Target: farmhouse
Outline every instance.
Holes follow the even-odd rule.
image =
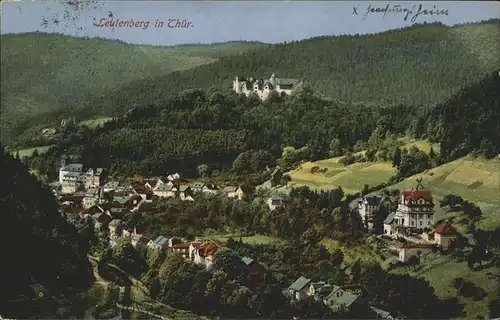
[[[233,90],[237,93],[242,93],[247,96],[254,92],[260,99],[264,100],[268,98],[271,92],[275,91],[280,94],[290,95],[292,93],[302,86],[302,81],[297,79],[293,79],[277,78],[274,72],[269,79],[259,79],[240,77],[236,76],[233,82]]]
[[[311,279],[306,278],[302,276],[301,276],[293,283],[286,289],[283,292],[285,296],[290,297],[293,301],[297,301],[302,299],[306,297],[309,291],[309,286],[311,282]]]

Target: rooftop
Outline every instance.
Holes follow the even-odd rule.
[[[457,231],[451,224],[448,220],[445,220],[438,224],[434,230],[434,234],[435,233],[443,235],[452,235],[457,234]]]

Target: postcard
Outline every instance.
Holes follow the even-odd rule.
[[[1,1],[0,187],[0,250],[4,259],[0,271],[0,318],[185,319],[428,319],[492,319],[500,317],[500,177],[500,112],[498,106],[500,54],[499,2],[489,1],[400,1],[124,1],[92,0],[17,1]]]

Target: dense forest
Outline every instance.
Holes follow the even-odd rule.
[[[59,211],[59,207],[50,190],[43,187],[39,181],[29,173],[25,166],[6,152],[0,144],[0,179],[2,186],[0,193],[0,211],[2,215],[2,221],[0,225],[0,245],[3,257],[0,269],[0,314],[7,317],[26,318],[35,316],[44,317],[52,317],[60,306],[53,300],[74,301],[80,292],[85,291],[93,279],[85,248],[80,242],[76,229],[66,221]],[[34,286],[42,286],[51,293],[52,297],[34,296]]]
[[[197,168],[201,165],[207,166],[209,172],[218,173],[225,171],[237,176],[243,176],[261,172],[267,166],[273,166],[277,161],[287,169],[304,160],[317,160],[344,154],[355,151],[368,150],[366,156],[368,161],[375,161],[383,151],[383,160],[394,160],[395,144],[387,146],[387,141],[394,141],[394,136],[406,135],[418,138],[426,138],[443,145],[438,164],[453,160],[473,151],[491,158],[500,152],[498,98],[496,91],[499,81],[497,73],[492,73],[482,81],[467,87],[451,97],[448,101],[431,109],[420,106],[395,105],[391,107],[373,108],[358,104],[348,105],[321,98],[307,88],[296,95],[286,96],[274,95],[264,102],[252,95],[248,97],[229,91],[221,92],[214,88],[206,90],[187,90],[159,105],[138,106],[130,110],[123,116],[107,123],[103,127],[92,130],[83,126],[67,126],[59,136],[55,146],[41,157],[35,157],[30,161],[33,167],[53,178],[61,155],[66,154],[88,166],[109,168],[116,173],[155,175],[178,171],[193,177],[197,175]],[[407,166],[401,166],[403,177],[428,169],[428,164],[418,169],[414,162],[402,161]]]
[[[269,77],[274,71],[278,77],[300,78],[316,92],[342,102],[381,106],[401,103],[430,106],[443,102],[463,86],[477,81],[499,65],[498,44],[496,40],[499,36],[498,19],[487,22],[450,27],[439,24],[418,25],[373,35],[326,36],[276,45],[240,44],[235,47],[219,45],[220,49],[215,56],[213,50],[196,47],[176,47],[172,49],[134,47],[97,40],[88,40],[42,37],[36,41],[33,51],[24,51],[25,46],[15,45],[24,42],[22,36],[12,36],[8,49],[2,49],[2,99],[2,110],[14,127],[14,131],[3,127],[2,139],[7,139],[9,133],[16,137],[28,129],[36,135],[43,126],[57,126],[62,118],[75,116],[80,120],[101,116],[113,116],[125,112],[135,104],[163,104],[176,94],[187,89],[214,86],[223,91],[231,86],[234,76]],[[61,48],[60,43],[80,49],[71,52],[85,52],[93,48],[85,57],[55,52]],[[128,69],[133,76],[123,71],[122,62],[134,67]],[[27,85],[24,79],[28,77],[36,83]],[[59,63],[60,57],[67,57],[64,64]],[[33,61],[29,65],[21,64],[20,61]],[[129,59],[123,55],[134,51]],[[64,65],[64,69],[56,73],[60,65]],[[50,57],[58,57],[58,62],[52,61]],[[119,69],[115,61],[120,61]]]

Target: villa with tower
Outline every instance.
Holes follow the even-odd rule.
[[[384,234],[390,236],[394,236],[398,234],[402,234],[410,230],[415,230],[422,231],[425,229],[434,227],[434,205],[432,196],[430,191],[424,189],[422,185],[422,179],[417,179],[417,188],[410,190],[406,190],[402,192],[396,211],[388,215],[384,222]]]
[[[264,100],[268,98],[269,94],[273,91],[275,91],[280,94],[284,94],[289,95],[303,85],[301,80],[295,79],[277,78],[274,72],[269,79],[260,79],[248,78],[236,76],[233,82],[233,90],[237,93],[243,93],[248,96],[251,92],[255,92],[259,97],[260,99]]]

